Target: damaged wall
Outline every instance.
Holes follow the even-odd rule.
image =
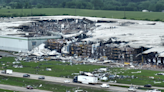
[[[48,39],[54,39],[61,38],[61,36],[56,36],[42,37],[29,37],[31,38],[23,37],[9,36],[0,36],[0,44],[1,42],[0,47],[1,50],[13,51],[20,52],[18,51],[26,52],[31,50],[35,47],[39,46],[40,44],[44,42]]]

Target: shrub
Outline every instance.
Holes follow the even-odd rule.
[[[160,19],[156,19],[153,21],[163,21]]]
[[[68,14],[62,14],[65,15],[70,15]]]
[[[151,21],[149,20],[151,19],[146,19],[148,18],[144,19],[143,20]]]

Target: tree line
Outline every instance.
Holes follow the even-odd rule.
[[[103,10],[109,10],[130,11],[140,11],[144,9],[151,11],[162,12],[160,11],[164,10],[164,0],[0,0],[0,6],[3,7],[4,7],[8,6],[14,9],[20,9],[25,8],[23,9],[36,8],[71,8],[86,9]]]

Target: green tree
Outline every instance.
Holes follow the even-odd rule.
[[[37,8],[42,8],[42,4],[37,4]]]
[[[76,7],[76,3],[74,2],[67,2],[65,7],[70,8],[75,8]]]
[[[160,12],[164,9],[164,5],[159,3],[155,5],[155,10]]]
[[[66,6],[66,2],[62,2],[61,7],[65,8]]]
[[[32,6],[28,3],[30,2],[26,2],[24,5],[24,9],[25,7],[26,9],[31,7]]]
[[[75,8],[90,9],[96,9],[113,10],[124,10],[124,7],[126,10],[133,11],[140,11],[144,9],[147,9],[153,11],[159,11],[163,10],[164,2],[164,0],[0,0],[1,7],[2,6],[9,6],[13,8],[32,8],[30,7],[47,8],[54,7],[54,8],[58,7],[67,8]]]
[[[138,8],[137,4],[132,2],[130,2],[129,4],[128,2],[127,9],[128,7],[130,11],[136,11]]]
[[[16,7],[18,9],[24,8],[23,7],[23,3],[17,2]]]
[[[9,6],[12,6],[10,7],[14,9],[15,7],[16,9],[17,3],[18,2],[11,2],[10,1]]]
[[[139,9],[141,10],[146,9],[148,9],[148,8],[150,4],[151,3],[147,1],[143,1],[145,2],[141,2],[139,5]]]
[[[94,7],[94,9],[102,9],[103,8],[103,4],[102,0],[93,0],[91,1]]]
[[[9,3],[13,0],[3,0],[7,3]]]
[[[148,8],[148,10],[152,11],[156,11],[155,10],[156,5],[154,4],[150,4]]]

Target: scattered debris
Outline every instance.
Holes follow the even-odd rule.
[[[136,71],[138,72],[130,72],[133,73],[141,73],[141,71]]]
[[[153,76],[149,76],[150,79],[154,79],[154,77]]]
[[[162,82],[158,82],[154,81],[154,84],[160,84]]]

